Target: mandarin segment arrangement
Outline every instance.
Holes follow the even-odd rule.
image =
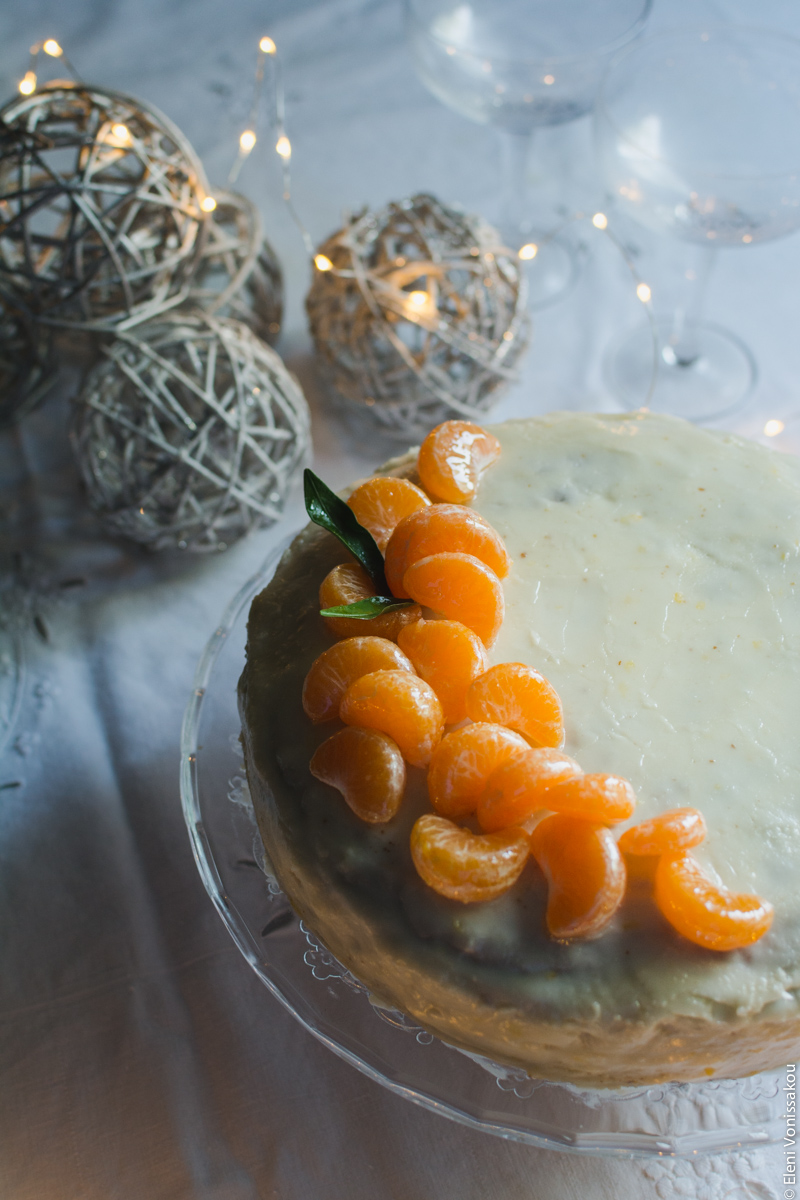
[[[550,682],[535,668],[515,661],[489,665],[487,650],[497,638],[504,616],[503,580],[512,566],[502,540],[490,524],[469,508],[484,471],[499,458],[500,444],[491,434],[470,422],[452,421],[436,427],[420,447],[417,468],[422,488],[407,480],[379,475],[358,486],[347,501],[372,549],[385,553],[382,584],[390,595],[375,593],[381,570],[346,562],[334,568],[320,585],[320,608],[343,607],[367,600],[403,606],[372,616],[323,616],[328,630],[341,640],[317,657],[304,681],[303,706],[312,722],[340,719],[346,725],[318,747],[309,766],[315,777],[337,789],[355,814],[372,825],[390,822],[402,808],[407,763],[427,770],[428,799],[434,811],[416,819],[409,852],[420,879],[446,899],[463,904],[490,902],[514,887],[528,869],[541,871],[547,884],[546,927],[554,940],[598,938],[621,909],[628,876],[649,882],[658,911],[680,935],[708,949],[723,951],[749,946],[770,928],[773,906],[756,896],[735,894],[711,881],[688,851],[706,838],[705,820],[696,809],[674,809],[629,828],[617,839],[612,829],[633,817],[637,800],[629,782],[611,773],[587,773],[561,749],[565,736],[562,702]]]
[[[336,643],[316,659],[304,682],[302,700],[304,711],[315,723],[337,718],[342,698],[350,685],[362,676],[378,670],[402,670],[414,673],[412,663],[399,647],[389,639],[375,636],[347,638]]]
[[[482,642],[474,632],[460,622],[445,620],[421,620],[403,627],[398,636],[398,647],[408,658],[419,675],[433,687],[442,705],[445,724],[454,725],[466,719],[466,692],[472,681],[488,668],[488,657]]]
[[[340,791],[349,807],[362,820],[372,824],[389,822],[397,813],[402,802],[406,781],[406,770],[404,758],[397,744],[391,738],[377,730],[348,726],[333,735],[318,747],[309,764],[310,771],[316,778]]]
[[[319,603],[322,610],[350,605],[371,598],[375,593],[374,585],[364,568],[359,563],[342,563],[333,568],[321,583],[319,591]],[[419,606],[413,605],[399,610],[386,612],[371,619],[367,628],[363,619],[345,616],[326,616],[322,618],[329,631],[336,637],[343,638],[362,635],[366,632],[395,641],[404,626],[421,618],[422,612]]]
[[[418,457],[417,469],[424,490],[436,500],[452,503],[467,503],[474,498],[483,472],[501,456],[501,446],[497,438],[473,422],[452,420],[435,427],[421,445]]]
[[[430,506],[431,502],[426,494],[408,479],[379,476],[367,480],[353,491],[347,502],[360,524],[371,533],[379,549],[383,553],[395,528],[401,519]]]
[[[398,597],[406,596],[403,583],[406,570],[419,559],[445,551],[455,551],[473,556],[481,561],[501,579],[506,578],[511,564],[503,541],[489,523],[476,512],[462,505],[437,504],[427,509],[414,512],[397,523],[386,546],[385,561],[386,579],[393,594]]]
[[[451,620],[458,621],[474,631],[487,647],[491,647],[498,635],[504,617],[504,596],[501,583],[496,574],[480,560],[472,555],[455,552],[441,552],[416,561],[405,571],[404,588],[414,600]]]

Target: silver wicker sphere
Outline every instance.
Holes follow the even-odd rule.
[[[480,419],[499,398],[505,386],[516,378],[514,366],[528,344],[530,331],[523,277],[514,254],[503,247],[498,233],[479,218],[447,207],[430,195],[418,195],[380,210],[361,214],[319,246],[312,285],[306,303],[313,340],[326,378],[340,397],[367,410],[378,425],[400,437],[423,436],[433,425],[450,418]]]
[[[207,220],[201,206],[209,190],[201,163],[182,134],[165,116],[141,102],[109,90],[57,82],[0,109],[0,295],[6,305],[42,322],[104,331],[127,328],[158,315],[185,299],[200,250]]]
[[[299,386],[276,353],[240,322],[204,315],[173,315],[120,336],[103,348],[106,359],[90,371],[76,405],[72,439],[91,503],[111,529],[153,549],[221,550],[253,528],[270,525],[280,517],[286,495],[309,451],[309,411]]]
[[[191,290],[190,300],[212,315],[229,316],[244,322],[262,339],[273,344],[280,334],[283,309],[283,281],[280,265],[273,249],[264,237],[260,215],[253,203],[239,193],[217,190],[215,194],[216,206],[208,222],[207,237]]]

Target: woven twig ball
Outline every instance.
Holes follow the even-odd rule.
[[[280,265],[273,249],[265,239],[260,214],[250,200],[235,192],[215,191],[217,205],[208,221],[207,236],[190,294],[190,300],[210,314],[235,318],[250,326],[257,335],[267,342],[274,343],[280,334],[283,309],[283,280]]]
[[[479,218],[447,207],[428,195],[419,195],[378,211],[362,213],[319,246],[313,280],[306,303],[314,343],[325,374],[334,390],[349,401],[366,408],[381,427],[402,436],[424,435],[434,424],[451,417],[480,418],[499,398],[504,387],[515,378],[514,366],[529,342],[529,326],[523,278],[514,254],[503,248],[499,234]]]
[[[54,383],[57,372],[56,357],[54,353],[52,331],[24,319],[20,315],[0,308],[0,428],[7,427],[33,409]]]
[[[158,315],[185,299],[201,246],[206,217],[200,206],[209,188],[201,164],[186,139],[166,117],[141,102],[108,90],[58,83],[7,104],[0,112],[0,294],[7,305],[41,321],[100,330],[122,329]]]
[[[153,549],[221,550],[254,527],[268,526],[280,517],[286,495],[309,450],[309,413],[303,393],[276,353],[240,322],[204,315],[172,315],[115,338],[104,350],[105,360],[90,371],[76,405],[72,437],[90,501],[111,529]]]

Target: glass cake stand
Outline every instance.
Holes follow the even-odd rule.
[[[761,1146],[784,1136],[780,1071],[743,1079],[616,1090],[589,1090],[532,1078],[522,1071],[450,1047],[397,1010],[382,1008],[296,917],[269,870],[250,803],[240,749],[236,686],[245,658],[246,621],[251,600],[272,576],[287,542],[280,546],[228,606],[200,661],[182,729],[181,791],[183,808],[197,865],[206,888],[235,943],[271,994],[317,1039],[370,1078],[411,1101],[471,1127],[512,1140],[561,1150],[618,1157],[685,1155]]]

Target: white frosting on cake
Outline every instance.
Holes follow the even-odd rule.
[[[669,928],[654,908],[648,883],[636,883],[610,929],[597,941],[560,946],[543,929],[544,883],[532,864],[509,895],[489,904],[466,906],[438,898],[415,876],[408,852],[408,829],[427,804],[423,772],[412,772],[404,809],[388,827],[367,830],[333,792],[310,777],[306,767],[313,748],[337,726],[313,729],[299,711],[299,686],[311,660],[330,642],[315,611],[316,588],[331,564],[346,557],[327,534],[304,534],[253,611],[242,696],[248,771],[268,852],[292,901],[337,956],[379,994],[451,1041],[550,1077],[607,1085],[743,1073],[785,1062],[800,1042],[800,745],[796,730],[800,697],[800,464],[759,447],[663,417],[558,414],[492,428],[504,448],[500,461],[485,474],[474,506],[504,538],[514,566],[504,584],[507,616],[490,660],[529,662],[551,679],[563,701],[568,750],[585,769],[628,777],[638,793],[637,821],[669,808],[691,804],[704,812],[710,833],[696,853],[710,874],[735,891],[757,892],[775,904],[775,926],[763,940],[745,951],[721,954],[694,947]]]

